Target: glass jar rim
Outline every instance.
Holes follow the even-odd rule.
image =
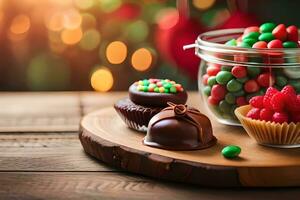
[[[210,55],[206,58],[211,59],[218,59],[211,55],[218,53],[223,53],[227,55],[241,55],[239,56],[245,55],[249,57],[256,57],[264,55],[273,55],[280,54],[284,57],[282,58],[286,58],[295,59],[290,62],[279,63],[267,63],[251,62],[253,63],[246,62],[236,63],[250,66],[253,65],[257,66],[262,65],[283,66],[287,66],[291,67],[295,65],[300,66],[300,48],[282,48],[270,49],[266,48],[262,49],[252,48],[248,48],[224,45],[224,43],[218,43],[218,37],[225,37],[228,35],[228,40],[231,39],[229,36],[236,35],[242,35],[245,28],[240,28],[236,29],[222,29],[218,30],[210,31],[200,34],[195,42],[194,46],[192,46],[196,48],[196,53],[199,57],[203,58],[203,54]]]

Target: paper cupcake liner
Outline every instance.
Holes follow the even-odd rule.
[[[268,145],[300,145],[300,123],[286,123],[286,122],[281,124],[273,122],[268,122],[260,120],[256,120],[246,117],[247,113],[251,108],[250,104],[238,108],[234,111],[237,117],[250,137],[255,139],[258,143]]]

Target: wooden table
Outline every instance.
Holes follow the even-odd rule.
[[[103,94],[88,92],[71,92],[61,93],[0,93],[0,199],[95,199],[101,197],[105,199],[168,199],[256,199],[300,199],[300,188],[254,189],[224,189],[201,188],[196,186],[164,182],[126,173],[109,167],[97,161],[85,154],[78,139],[78,125],[81,117],[88,112],[104,107],[110,106],[119,98],[126,96],[126,92],[107,93]],[[190,92],[189,104],[196,106],[199,98],[196,92]]]

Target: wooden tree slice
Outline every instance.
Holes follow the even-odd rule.
[[[238,186],[268,187],[279,186],[300,186],[300,149],[277,149],[261,146],[251,139],[248,136],[242,128],[222,125],[212,120],[214,133],[218,140],[218,144],[211,148],[202,150],[192,151],[171,151],[153,148],[143,145],[142,140],[145,135],[130,129],[123,123],[113,108],[105,108],[87,115],[82,119],[79,137],[85,151],[92,156],[112,166],[131,172],[165,180],[177,181],[208,186],[233,187]],[[239,159],[226,159],[220,153],[223,147],[232,144],[239,145],[242,149]]]

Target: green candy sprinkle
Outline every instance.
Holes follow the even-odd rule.
[[[176,87],[172,86],[170,89],[171,94],[172,93],[176,93],[177,91]]]
[[[245,95],[245,91],[244,90],[240,90],[236,92],[233,92],[232,94],[237,97],[244,96]]]
[[[260,74],[261,70],[259,67],[247,67],[247,72],[249,75],[249,76],[254,78],[255,77]]]
[[[245,41],[245,39],[252,39],[256,41],[257,41],[259,36],[260,36],[260,33],[258,32],[251,32],[246,35],[242,37],[243,41]]]
[[[144,86],[139,85],[137,88],[138,91],[143,91],[144,90]]]
[[[224,113],[230,113],[231,109],[231,105],[224,100],[220,102],[219,105],[219,109]]]
[[[287,42],[283,42],[283,47],[286,48],[297,48],[298,47],[297,43],[296,43],[292,41],[285,41]]]
[[[159,89],[160,88],[156,87],[154,88],[154,92],[159,93]]]
[[[268,22],[270,23],[265,23],[260,26],[260,31],[263,33],[269,33],[273,31],[273,30],[276,26],[276,24],[272,23]]]
[[[236,100],[236,96],[235,98],[234,94],[231,93],[227,93],[225,97],[225,101],[230,104],[235,104]]]
[[[224,44],[227,46],[236,46],[237,44],[237,43],[236,39],[232,39],[228,41]]]
[[[231,66],[221,66],[221,71],[229,71],[230,72],[232,68]]]
[[[228,83],[227,82],[231,80],[233,77],[231,73],[226,71],[221,71],[217,73],[216,79],[217,83],[224,85]]]
[[[266,32],[268,33],[262,33],[259,37],[258,39],[261,41],[270,42],[270,41],[275,39],[275,38],[272,33]]]
[[[286,77],[282,76],[276,76],[275,79],[275,84],[281,87],[285,86],[286,84],[287,86],[288,81]]]
[[[251,45],[250,45],[247,43],[243,41],[243,42],[240,43],[236,46],[246,48],[250,48],[253,46]]]
[[[208,85],[212,87],[213,85],[217,84],[216,79],[216,77],[214,76],[210,76],[212,77],[209,77],[207,81]]]
[[[230,145],[225,147],[222,149],[222,155],[226,158],[234,158],[238,156],[239,156],[239,155],[241,152],[241,148],[238,146],[234,145]]]
[[[143,85],[146,86],[147,86],[151,83],[149,81],[145,79],[144,81],[143,79]]]
[[[167,89],[171,88],[173,86],[169,83],[165,83],[164,85],[163,83],[163,87]]]
[[[236,92],[242,89],[243,85],[242,87],[242,84],[235,79],[230,80],[227,84],[226,87],[229,92]]]
[[[247,77],[243,77],[245,78],[239,78],[235,80],[239,81],[237,82],[244,83],[250,79]]]
[[[143,90],[144,92],[148,92],[148,90],[149,90],[147,86],[144,86]]]
[[[242,41],[248,44],[252,47],[253,44],[257,42],[257,40],[250,38],[246,38],[248,39],[245,39]]]
[[[210,96],[211,92],[211,87],[209,86],[205,86],[207,87],[204,87],[203,91],[206,96]],[[175,89],[176,89],[176,88],[175,87]]]

